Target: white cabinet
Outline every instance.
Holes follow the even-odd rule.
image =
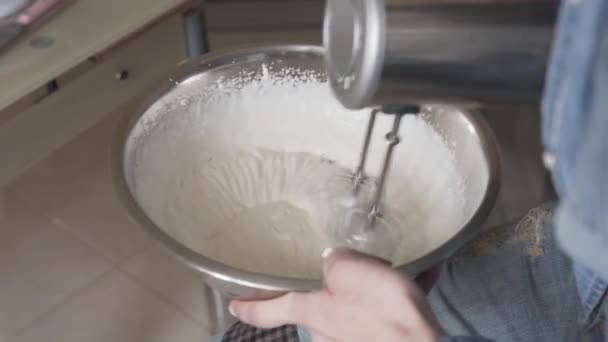
[[[185,58],[185,52],[181,16],[178,14],[165,19],[101,55],[97,62],[84,63],[88,66],[76,74],[57,78],[59,87],[54,93],[0,124],[0,186],[7,184],[30,166],[36,163],[111,113],[134,101],[149,88],[158,82],[180,62]]]

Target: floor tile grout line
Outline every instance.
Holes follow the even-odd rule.
[[[148,291],[164,303],[169,305],[192,320],[198,324],[202,324],[206,331],[209,331],[210,327],[209,327],[207,322],[203,322],[198,319],[180,307],[159,291],[150,286],[135,275],[128,271],[126,265],[133,260],[139,256],[151,250],[157,246],[160,248],[164,248],[163,246],[159,245],[153,242],[143,250],[121,262],[117,267],[117,270],[129,278]],[[205,284],[201,278],[201,288]],[[169,257],[175,257],[170,255]]]
[[[191,314],[169,299],[169,298],[139,279],[134,275],[119,266],[116,269],[124,275],[152,294],[152,295],[180,313],[185,315],[188,319],[192,320],[194,323],[202,325],[206,332],[210,331],[209,323],[200,321]],[[201,291],[202,291],[204,284],[201,279]]]
[[[122,260],[116,261],[109,258],[97,248],[79,236],[70,229],[59,223],[48,213],[44,210],[37,209],[17,191],[14,191],[15,199],[19,201],[19,205],[23,206],[30,211],[44,219],[45,223],[66,234],[80,243],[91,253],[107,264],[107,269],[81,286],[70,291],[64,293],[64,297],[51,307],[35,316],[31,322],[24,327],[16,331],[12,336],[8,338],[8,342],[16,340],[28,331],[36,324],[43,320],[65,304],[75,296],[93,286],[98,281],[117,270],[124,274],[119,268],[119,265],[154,246],[151,240],[126,257]],[[187,318],[192,318],[188,314]]]
[[[91,288],[101,280],[106,277],[110,275],[118,269],[116,266],[111,265],[111,267],[99,275],[80,287],[66,294],[65,297],[45,311],[36,316],[32,321],[23,328],[18,330],[7,342],[16,341],[23,335],[36,325],[51,315],[79,294],[83,293],[87,290]]]
[[[198,320],[178,306],[159,293],[116,265],[112,265],[110,268],[77,289],[73,290],[62,299],[47,310],[39,314],[28,324],[9,337],[6,342],[12,342],[16,341],[30,330],[62,307],[78,295],[84,293],[95,285],[104,278],[109,276],[115,272],[117,272],[124,276],[150,295],[177,312],[193,323],[202,326],[206,333],[210,334],[210,328],[207,323]]]
[[[70,228],[68,224],[53,216],[45,210],[41,209],[35,209],[32,204],[17,191],[15,191],[16,198],[29,209],[46,219],[53,227],[66,233],[82,244],[96,255],[113,267],[117,266],[153,245],[153,241],[148,241],[127,256],[125,256],[123,260],[113,260],[97,247],[92,244],[77,234]],[[135,227],[138,229],[144,230],[140,227]]]

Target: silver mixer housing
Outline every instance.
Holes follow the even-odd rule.
[[[551,0],[484,0],[480,1],[464,0],[403,0],[399,5],[389,5],[383,0],[327,0],[324,27],[325,62],[329,80],[337,98],[346,108],[357,109],[373,106],[436,102],[453,103],[488,103],[533,104],[538,102],[542,93],[548,56],[559,2]]]

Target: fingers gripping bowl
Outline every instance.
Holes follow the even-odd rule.
[[[183,65],[130,116],[122,123],[115,140],[112,159],[115,184],[122,200],[139,223],[150,233],[190,265],[202,273],[209,285],[229,295],[247,298],[268,298],[287,291],[305,291],[320,288],[321,251],[335,242],[331,238],[331,213],[334,184],[328,181],[354,168],[369,112],[346,110],[337,103],[324,79],[322,49],[314,46],[274,46],[207,55]],[[438,264],[477,234],[494,203],[499,183],[498,159],[493,135],[477,112],[436,104],[423,106],[421,115],[403,118],[402,141],[395,154],[386,192],[387,210],[404,231],[397,252],[382,257],[392,260],[395,266],[413,274]],[[369,165],[379,165],[384,149],[380,134],[369,148]],[[375,125],[386,131],[393,119],[380,117]],[[441,151],[429,153],[433,146],[439,146]]]

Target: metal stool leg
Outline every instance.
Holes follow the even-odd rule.
[[[191,58],[199,56],[205,53],[209,52],[209,46],[208,35],[205,12],[204,4],[201,3],[198,7],[191,8],[183,13],[183,23],[187,56]]]
[[[213,335],[225,332],[230,327],[237,321],[228,311],[229,299],[219,291],[209,286],[205,283],[205,288],[207,299],[211,333]]]

